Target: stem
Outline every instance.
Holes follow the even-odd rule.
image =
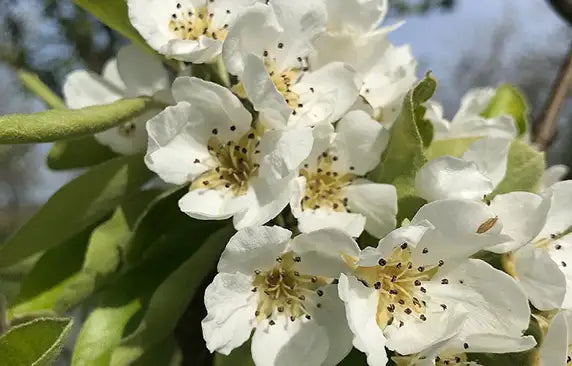
[[[222,56],[218,56],[217,58],[216,65],[217,72],[220,78],[220,79],[227,88],[230,88],[231,83],[230,82],[229,74],[228,73],[225,65]]]
[[[561,67],[558,75],[554,82],[549,98],[541,114],[535,124],[534,133],[534,144],[539,151],[545,151],[551,145],[557,130],[558,117],[570,90],[572,86],[572,44]]]
[[[19,78],[26,87],[27,88],[38,96],[49,106],[55,109],[64,109],[66,108],[65,104],[61,98],[57,95],[44,83],[40,79],[36,74],[23,70],[19,70],[17,74]]]

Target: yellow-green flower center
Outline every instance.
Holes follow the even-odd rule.
[[[321,208],[327,208],[339,212],[347,212],[347,205],[348,201],[344,194],[344,188],[350,185],[355,178],[354,174],[338,172],[333,168],[334,162],[338,160],[337,156],[325,153],[319,156],[317,165],[313,170],[309,170],[307,166],[300,170],[300,175],[306,177],[306,191],[301,203],[302,208],[313,210]]]
[[[260,152],[256,149],[261,138],[252,130],[246,134],[237,142],[231,141],[223,142],[217,137],[218,131],[213,129],[213,135],[208,142],[208,149],[216,166],[200,175],[191,185],[191,189],[206,188],[210,189],[223,188],[231,189],[235,196],[243,195],[247,192],[250,180],[258,175],[259,165],[256,161],[255,156]],[[196,164],[201,162],[195,159]]]
[[[367,267],[358,267],[355,271],[357,277],[366,285],[373,288],[379,292],[376,320],[380,328],[393,324],[394,319],[400,321],[399,326],[403,325],[405,319],[415,317],[423,321],[427,320],[425,299],[427,295],[427,289],[423,287],[423,283],[430,280],[439,271],[437,266],[428,267],[414,266],[411,260],[411,248],[405,243],[393,251],[392,256],[386,259],[380,259],[377,266]],[[441,307],[446,310],[447,306],[442,303]],[[443,280],[442,284],[447,284],[447,280]]]
[[[322,306],[318,299],[324,294],[322,288],[332,282],[325,277],[302,274],[296,270],[296,264],[302,261],[302,257],[290,252],[276,258],[276,264],[272,269],[265,271],[256,270],[254,274],[253,287],[252,291],[259,294],[258,305],[256,315],[259,320],[269,319],[269,324],[274,325],[275,316],[285,315],[292,321],[302,317],[310,320],[312,311]]]
[[[215,14],[211,12],[210,13],[207,7],[202,7],[194,10],[184,9],[181,4],[177,4],[176,10],[171,16],[169,23],[169,29],[181,40],[197,40],[202,36],[208,37],[217,40],[225,40],[228,33],[228,24],[226,24],[221,28],[217,28],[213,27],[212,20]],[[228,14],[230,10],[226,10]]]

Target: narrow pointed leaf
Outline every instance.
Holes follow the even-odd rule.
[[[128,195],[134,193],[138,188],[152,177],[151,173],[146,167],[140,155],[126,157],[120,157],[109,161],[97,166],[70,182],[53,195],[43,207],[10,238],[0,248],[0,267],[5,267],[18,262],[34,254],[57,246],[105,217]]]
[[[128,365],[142,356],[144,350],[162,341],[172,333],[179,319],[183,314],[199,286],[209,273],[213,271],[221,253],[234,231],[232,227],[226,227],[211,235],[190,258],[176,270],[157,288],[150,301],[144,316],[136,331],[123,341],[121,346],[115,352],[112,359],[111,365],[116,366]]]
[[[0,144],[15,144],[49,142],[87,135],[106,130],[137,116],[149,109],[158,105],[147,97],[137,97],[139,98],[123,99],[110,104],[93,106],[80,109],[56,109],[30,114],[15,114],[0,116]]]
[[[70,332],[73,322],[69,319],[40,318],[13,327],[5,334],[0,339],[0,358],[3,366],[51,366],[59,354]]]
[[[57,141],[53,145],[48,154],[47,161],[48,167],[53,170],[64,170],[89,167],[119,156],[107,147],[97,142],[93,136],[85,136],[79,138]]]

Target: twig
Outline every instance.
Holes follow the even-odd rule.
[[[539,151],[544,151],[549,147],[552,142],[557,130],[558,117],[572,86],[572,44],[562,65],[557,77],[554,82],[552,89],[545,107],[536,122],[534,128],[534,144]]]

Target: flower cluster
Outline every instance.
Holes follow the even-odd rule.
[[[393,46],[387,36],[401,25],[379,27],[388,10],[387,0],[128,0],[130,22],[154,50],[181,65],[174,83],[158,58],[132,46],[123,47],[100,76],[79,70],[68,76],[64,90],[68,107],[75,108],[112,102],[123,97],[147,95],[163,105],[96,136],[97,140],[120,154],[145,153],[145,164],[166,183],[190,187],[179,203],[180,210],[196,220],[231,220],[236,231],[219,259],[218,272],[204,294],[207,315],[201,325],[208,350],[226,355],[249,340],[255,365],[336,365],[354,348],[366,354],[368,365],[479,365],[478,353],[521,353],[534,348],[538,342],[528,332],[533,304],[535,322],[544,324],[545,340],[534,356],[538,365],[564,365],[568,356],[570,315],[566,310],[572,307],[572,181],[559,182],[563,172],[546,173],[546,182],[534,192],[500,190],[509,177],[511,146],[521,138],[514,116],[509,114],[487,117],[485,111],[495,96],[495,89],[473,89],[462,99],[460,109],[451,121],[445,120],[439,103],[429,99],[415,105],[416,63],[408,46]],[[404,120],[406,109],[430,126],[433,145],[445,146],[456,141],[456,148],[429,156],[420,164],[404,194],[400,178],[389,181],[376,178],[392,145],[401,143],[393,129]],[[408,198],[420,203],[410,215],[402,212]],[[493,266],[492,256],[503,264]]]

